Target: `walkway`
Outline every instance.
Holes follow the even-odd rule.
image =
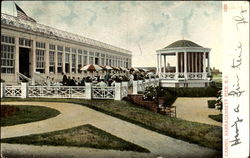
[[[1,128],[2,138],[6,138],[26,135],[38,133],[41,133],[65,129],[85,124],[91,124],[94,126],[114,135],[128,141],[132,142],[150,150],[154,154],[161,155],[165,157],[170,157],[174,158],[181,157],[214,157],[214,155],[219,153],[211,149],[192,144],[179,140],[160,134],[125,121],[119,119],[105,114],[91,109],[80,105],[68,103],[34,102],[7,102],[1,104],[24,105],[33,105],[50,107],[58,110],[62,113],[56,117],[42,121],[13,126],[10,126]],[[63,152],[67,151],[62,150]]]
[[[220,114],[220,111],[215,109],[212,109],[208,108],[207,100],[216,100],[216,98],[214,97],[191,98],[189,97],[179,97],[175,102],[173,105],[176,106],[177,116],[179,118],[186,120],[203,123],[220,126],[222,126],[222,123],[215,121],[212,119],[208,117],[208,115],[213,114],[213,115]]]

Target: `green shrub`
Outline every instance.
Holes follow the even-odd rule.
[[[153,100],[158,98],[159,97],[163,97],[165,100],[165,106],[171,106],[173,104],[177,97],[169,92],[168,90],[158,86],[157,87],[149,86],[150,87],[146,87],[144,94],[144,98],[147,100]]]
[[[209,115],[208,117],[218,122],[222,122],[223,120],[222,114],[217,114],[219,115]]]
[[[209,100],[207,101],[208,103],[208,108],[215,108],[216,100]]]
[[[174,88],[170,87],[172,88],[165,88],[167,91],[174,95],[178,97],[216,97],[217,95],[217,93],[218,89],[214,87],[188,87],[190,88],[184,87]]]

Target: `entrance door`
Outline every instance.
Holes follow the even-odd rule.
[[[30,77],[29,70],[30,69],[29,62],[29,55],[30,49],[26,48],[19,48],[19,72],[28,77]]]

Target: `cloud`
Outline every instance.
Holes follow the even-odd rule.
[[[189,29],[189,22],[190,20],[193,16],[193,9],[191,9],[190,13],[185,17],[183,19],[182,34],[183,37],[190,37],[189,34],[188,27]]]
[[[58,1],[50,2],[32,1],[28,2],[22,1],[17,1],[20,6],[27,14],[35,19],[40,23],[97,40],[130,50],[133,52],[132,62],[133,66],[156,66],[156,58],[155,51],[162,48],[175,41],[182,39],[182,36],[199,44],[207,47],[212,48],[212,60],[221,53],[221,42],[219,37],[221,22],[221,2],[197,2],[175,1],[170,2],[152,1],[146,1],[142,2],[138,1],[104,1]],[[10,2],[3,2],[4,7],[2,7],[4,11],[13,14]],[[217,67],[221,66],[219,62],[212,62]],[[139,41],[143,54],[141,54],[138,45]]]

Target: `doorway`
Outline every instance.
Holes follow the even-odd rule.
[[[24,75],[30,78],[30,66],[29,55],[30,49],[28,48],[21,48],[20,46],[19,51],[19,72]]]

